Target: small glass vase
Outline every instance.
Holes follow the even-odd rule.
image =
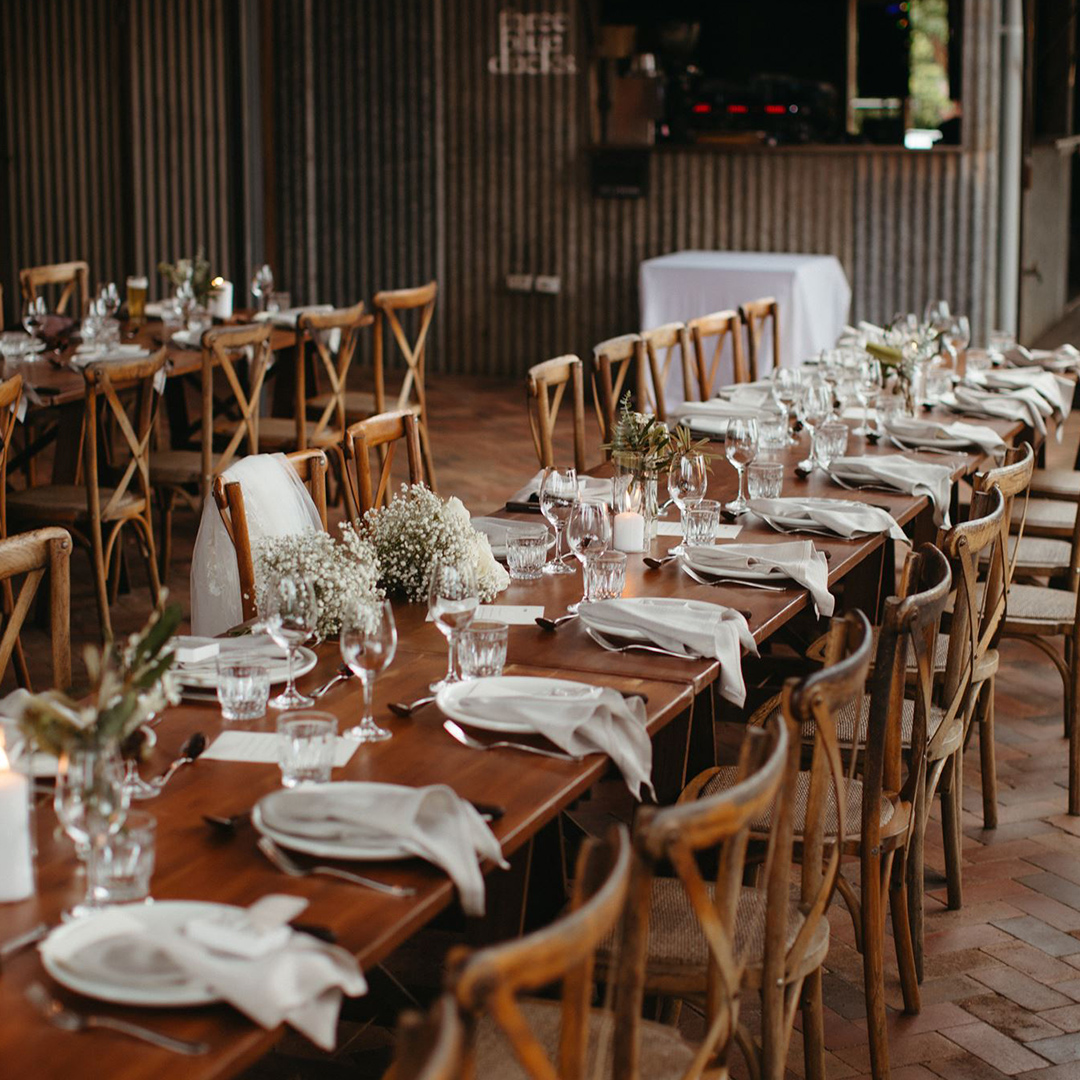
[[[614,507],[617,514],[622,508],[633,507],[644,517],[644,547],[647,551],[657,534],[659,512],[658,491],[658,471],[655,466],[646,462],[643,455],[623,453],[614,455],[616,474],[613,484],[615,496]]]

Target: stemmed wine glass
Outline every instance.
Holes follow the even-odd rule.
[[[728,422],[725,440],[725,452],[728,460],[737,469],[739,486],[737,498],[726,504],[726,509],[739,514],[748,508],[745,487],[745,478],[746,468],[756,457],[758,445],[758,431],[756,419],[747,417],[736,417]]]
[[[677,454],[669,464],[668,485],[669,496],[683,515],[689,506],[697,505],[704,498],[707,488],[707,463],[703,454],[691,452]]]
[[[475,571],[470,563],[438,562],[433,569],[429,591],[429,611],[436,626],[448,640],[448,663],[445,678],[430,685],[430,690],[437,694],[443,687],[461,681],[456,666],[457,643],[461,631],[473,621],[479,602],[479,592]]]
[[[101,302],[104,316],[110,318],[115,317],[121,306],[121,299],[116,285],[113,281],[98,285],[97,299]]]
[[[612,527],[610,508],[605,502],[591,501],[580,501],[573,507],[567,526],[568,543],[573,553],[583,566],[583,592],[582,600],[568,607],[567,611],[576,612],[579,608],[580,603],[589,600],[585,586],[587,579],[584,569],[589,559],[606,551],[611,543]]]
[[[574,569],[562,552],[562,534],[571,513],[579,498],[579,491],[576,469],[570,468],[566,469],[548,468],[544,473],[540,489],[540,505],[543,515],[555,529],[556,539],[554,558],[544,566],[544,572],[550,574],[574,573]]]
[[[288,661],[288,680],[286,688],[269,702],[270,707],[283,710],[311,707],[313,699],[299,692],[294,683],[294,661],[299,648],[315,631],[318,620],[318,603],[313,584],[302,575],[285,573],[270,578],[264,585],[259,608],[267,633],[278,646],[286,650]]]
[[[340,650],[343,661],[360,680],[363,692],[363,712],[360,724],[345,730],[341,735],[359,743],[379,742],[391,738],[392,733],[376,724],[373,717],[373,698],[376,676],[390,665],[395,655],[397,643],[397,631],[390,602],[384,600],[376,605],[358,604],[343,620],[340,635]]]
[[[924,323],[937,332],[944,332],[948,327],[951,321],[949,303],[942,299],[928,301],[924,311]]]
[[[266,311],[270,295],[274,287],[274,276],[269,264],[263,264],[253,275],[250,287],[252,293],[258,301],[260,311]]]
[[[955,359],[959,358],[960,353],[965,351],[970,343],[971,337],[970,323],[968,317],[963,315],[953,317],[944,333],[944,340],[952,351]]]
[[[44,340],[41,336],[47,315],[47,307],[43,297],[28,298],[23,302],[22,323],[27,333],[33,338]]]
[[[856,389],[857,399],[863,407],[863,420],[861,425],[853,430],[853,434],[865,437],[875,433],[869,426],[869,408],[876,405],[879,396],[884,386],[884,378],[880,362],[875,357],[868,357],[861,363]]]
[[[793,407],[796,403],[802,386],[802,370],[798,368],[790,368],[776,367],[771,374],[771,387],[773,397],[778,407],[782,409],[789,421]],[[786,445],[794,445],[796,441],[792,435],[789,427]]]
[[[809,430],[811,439],[810,452],[808,458],[800,462],[798,467],[807,472],[813,471],[817,463],[816,445],[817,431],[832,413],[832,389],[822,380],[814,379],[802,388],[797,404],[797,413],[799,421]]]

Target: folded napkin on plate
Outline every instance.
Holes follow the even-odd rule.
[[[957,385],[952,392],[942,397],[941,404],[953,411],[972,416],[996,417],[1018,421],[1029,425],[1043,437],[1046,433],[1045,417],[1051,414],[1053,410],[1039,394],[1030,388],[1009,392],[996,392],[965,385]]]
[[[838,499],[785,497],[787,498],[750,500],[749,510],[760,517],[779,532],[826,532],[845,539],[888,532],[893,539],[907,540],[906,535],[892,516],[886,511],[864,503]]]
[[[268,311],[256,313],[252,321],[259,322],[268,321],[277,326],[291,328],[296,328],[300,314],[325,313],[334,310],[332,304],[317,304],[290,308],[272,312]]]
[[[1063,371],[1073,369],[1080,365],[1080,352],[1072,344],[1065,344],[1052,351],[1050,350],[1032,349],[1028,350],[1031,364],[1040,366],[1048,370],[1057,371]]]
[[[185,329],[178,329],[173,332],[169,339],[169,346],[197,350],[202,348],[202,331],[193,331]]]
[[[509,536],[521,531],[535,529],[538,523],[517,521],[482,516],[472,518],[470,524],[478,531],[487,536],[492,547],[505,547]]]
[[[81,368],[97,362],[116,362],[137,360],[146,358],[150,356],[150,351],[141,345],[133,344],[117,344],[102,348],[85,345],[79,345],[74,354],[69,357],[69,365],[75,368]]]
[[[606,753],[620,769],[631,792],[640,799],[643,784],[655,798],[651,781],[652,747],[646,728],[646,710],[640,698],[625,699],[613,689],[568,682],[566,696],[529,695],[498,690],[495,684],[485,682],[468,691],[455,701],[455,708],[480,720],[505,718],[522,723],[568,753],[580,756],[598,752]]]
[[[1049,371],[1026,369],[1001,369],[972,374],[969,378],[990,388],[1013,393],[1036,394],[1041,397],[1059,420],[1066,419],[1071,410],[1074,386],[1073,381],[1059,376]]]
[[[264,824],[274,831],[298,838],[339,841],[351,844],[390,841],[446,871],[459,890],[463,909],[470,915],[484,915],[485,901],[484,881],[479,868],[479,858],[488,858],[505,868],[500,845],[478,812],[446,785],[435,785],[419,788],[386,784],[375,786],[360,783],[340,782],[276,791],[258,803]]]
[[[51,960],[86,977],[97,977],[105,982],[163,990],[195,980],[268,1030],[286,1021],[325,1050],[333,1050],[342,995],[363,995],[368,987],[352,954],[285,926],[308,905],[302,898],[274,895],[263,897],[248,909],[224,910],[172,930],[155,923],[152,929],[139,919],[138,913],[119,909],[107,911],[69,926],[59,940],[46,939],[40,950]],[[259,948],[260,937],[267,948]]]
[[[719,398],[714,398],[704,402],[684,402],[671,405],[668,410],[669,423],[681,423],[693,430],[709,434],[725,435],[729,421],[738,418],[761,419],[776,410],[737,401],[730,401]]]
[[[584,499],[597,500],[610,502],[612,497],[612,480],[595,477],[578,477],[579,496]],[[539,498],[540,486],[545,472],[541,471],[534,475],[530,481],[510,498],[507,502],[514,503],[536,502]]]
[[[684,546],[683,558],[693,569],[721,577],[726,573],[751,569],[769,573],[779,578],[789,578],[808,589],[820,614],[829,617],[834,612],[835,600],[828,588],[828,564],[823,552],[818,552],[811,540],[772,544],[762,543],[744,543],[709,546]]]
[[[932,445],[943,440],[961,440],[980,447],[985,454],[992,454],[1005,448],[1005,443],[992,428],[958,422],[946,424],[926,419],[906,417],[892,417],[885,426],[886,433],[899,441],[913,445]]]
[[[218,654],[207,659],[187,663],[177,662],[176,669],[181,677],[194,674],[203,675],[216,673],[218,660],[231,655],[243,654],[266,664],[283,661],[287,658],[287,653],[266,634],[254,633],[231,638],[216,639],[219,645]]]
[[[722,605],[700,601],[658,597],[639,597],[581,603],[578,614],[584,624],[604,633],[622,628],[643,634],[660,647],[695,657],[708,657],[720,660],[721,695],[741,707],[745,700],[745,687],[741,667],[741,648],[757,656],[757,647],[744,617],[738,612]]]
[[[719,398],[734,405],[744,406],[754,409],[775,411],[775,400],[772,393],[771,383],[763,380],[751,383],[739,384],[721,388],[718,392]]]
[[[843,480],[857,485],[880,483],[899,491],[926,497],[933,503],[935,524],[948,526],[948,511],[951,499],[952,481],[952,467],[914,460],[901,454],[844,457],[832,460],[828,471]]]

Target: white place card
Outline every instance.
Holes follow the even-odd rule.
[[[657,532],[659,536],[677,537],[682,538],[683,534],[681,522],[673,522],[659,521],[657,525]],[[740,524],[718,524],[715,535],[716,539],[732,539],[738,536],[742,528]]]
[[[278,737],[276,733],[235,730],[227,730],[220,734],[201,756],[202,760],[211,760],[278,765]],[[352,757],[359,744],[351,740],[338,737],[334,757],[334,767],[344,766]]]
[[[504,622],[508,625],[533,625],[536,618],[544,615],[545,607],[541,605],[480,604],[477,609],[474,618],[480,620],[491,620]],[[425,621],[431,622],[432,618],[429,611]]]

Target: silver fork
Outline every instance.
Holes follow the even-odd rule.
[[[775,585],[768,585],[761,582],[741,579],[709,578],[700,574],[684,562],[681,567],[692,579],[703,585],[714,586],[725,584],[744,586],[768,591],[781,592],[796,586],[796,582],[786,586]]]
[[[209,1052],[211,1046],[204,1042],[178,1039],[136,1024],[110,1016],[80,1013],[65,1006],[51,995],[41,983],[35,981],[26,988],[25,997],[30,1004],[37,1008],[49,1024],[61,1030],[75,1032],[90,1029],[107,1029],[127,1035],[163,1049],[182,1054],[196,1056]]]
[[[397,897],[409,897],[415,895],[416,890],[410,887],[392,885],[374,880],[336,867],[321,865],[306,868],[297,863],[283,850],[268,837],[263,836],[257,842],[258,848],[275,867],[287,875],[293,877],[304,877],[314,875],[331,876],[355,884],[363,886],[384,894]]]
[[[654,645],[637,642],[629,642],[621,646],[613,643],[603,635],[592,628],[587,628],[586,632],[588,636],[604,649],[611,652],[626,652],[632,650],[643,650],[680,659],[697,659],[697,657],[684,652],[678,652]]]
[[[546,757],[564,761],[582,761],[581,757],[558,751],[548,750],[526,744],[502,740],[489,743],[482,742],[469,736],[458,724],[448,718],[442,725],[450,736],[463,745],[473,749],[484,750],[500,748],[509,748]]]

